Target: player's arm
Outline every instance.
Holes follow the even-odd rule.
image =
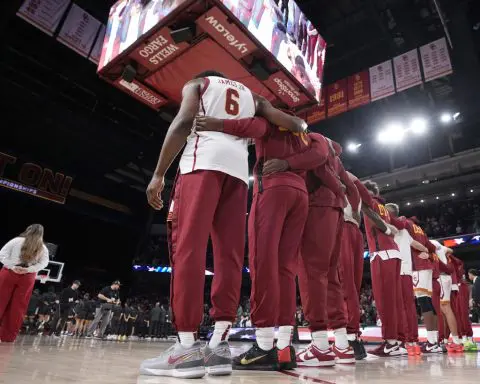
[[[392,216],[390,216],[390,220],[391,224],[397,228],[397,229],[402,230],[407,228],[407,224],[406,220],[403,220],[399,218]]]
[[[360,195],[357,188],[354,183],[350,176],[345,170],[341,161],[337,156],[336,159],[338,171],[338,174],[341,181],[346,188],[346,194],[351,205],[357,208],[360,204]]]
[[[260,138],[268,134],[270,127],[269,123],[265,119],[256,117],[255,118],[235,119],[219,119],[208,116],[197,116],[195,119],[195,130],[199,132],[206,131],[210,131],[221,132],[243,138]]]
[[[262,97],[254,94],[254,98],[256,106],[256,114],[267,119],[273,125],[287,129],[293,132],[304,132],[308,127],[307,123],[303,120],[295,116],[292,116],[278,109],[273,107],[269,101]]]
[[[374,225],[376,227],[383,232],[388,235],[392,234],[392,230],[391,229],[380,216],[380,215],[371,208],[369,206],[363,205],[362,207],[362,211]]]
[[[421,252],[428,252],[428,250],[424,245],[417,241],[412,238],[410,243],[411,247]]]

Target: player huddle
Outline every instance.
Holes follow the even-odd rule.
[[[181,107],[167,133],[147,195],[150,205],[156,209],[163,209],[162,193],[165,173],[185,145],[170,202],[168,220],[170,256],[172,268],[171,301],[173,319],[180,341],[158,357],[144,361],[140,367],[141,374],[191,378],[230,374],[233,370],[283,370],[303,366],[312,367],[353,364],[367,355],[359,337],[359,298],[363,269],[363,238],[359,228],[363,210],[371,260],[373,290],[385,341],[374,353],[381,356],[418,353],[416,327],[413,323],[414,284],[429,332],[429,343],[423,348],[426,353],[438,352],[435,312],[434,287],[442,263],[451,274],[461,270],[450,268],[435,255],[442,249],[430,243],[418,225],[386,210],[374,183],[362,183],[343,168],[340,145],[317,133],[307,133],[305,121],[275,108],[266,100],[240,85],[234,86],[219,73],[209,70],[184,86]],[[229,330],[235,318],[239,300],[243,265],[249,177],[247,144],[254,139],[257,160],[254,169],[253,201],[248,216],[248,249],[251,278],[251,320],[256,329],[256,343],[246,352],[232,359],[228,343]],[[213,244],[215,275],[212,284],[212,317],[216,321],[213,336],[205,347],[198,341],[196,333],[202,318],[206,246],[210,236]],[[296,280],[297,276],[305,315],[312,334],[312,343],[304,350],[297,353],[291,344],[296,308]],[[445,284],[441,307],[454,338],[452,350],[461,351],[458,332],[447,308]],[[399,249],[395,237],[404,236],[408,248]],[[327,329],[333,329],[335,342],[329,345]],[[412,267],[400,270],[409,257]],[[416,249],[411,256],[410,247]]]

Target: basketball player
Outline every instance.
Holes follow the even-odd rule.
[[[251,302],[252,307],[251,312],[252,323],[256,328],[256,344],[248,351],[234,359],[234,369],[267,370],[288,369],[296,367],[294,350],[290,344],[292,336],[296,303],[296,293],[297,257],[308,210],[308,196],[305,184],[305,172],[297,165],[306,161],[300,157],[297,162],[285,160],[291,155],[301,152],[301,156],[310,158],[310,154],[305,155],[305,149],[310,146],[310,139],[306,133],[293,133],[283,128],[275,127],[262,118],[234,120],[223,120],[207,117],[196,117],[196,131],[216,131],[230,134],[239,137],[255,138],[256,158],[254,173],[255,178],[252,204],[250,212],[248,229],[250,274],[252,279]],[[325,141],[314,157],[314,163],[309,167],[314,168],[325,163],[328,155],[328,147]],[[271,174],[272,167],[265,167],[265,163],[272,159],[282,162],[282,167]],[[274,348],[274,326],[279,326],[278,343]]]
[[[412,238],[406,229],[402,229],[395,235],[394,239],[398,246],[401,256],[401,268],[400,272],[401,286],[401,301],[405,315],[404,332],[406,337],[405,344],[409,356],[420,355],[421,351],[418,341],[418,326],[417,313],[415,299],[415,295],[413,289],[412,272],[412,256],[411,247],[420,252],[428,252],[427,248]],[[385,205],[389,213],[393,217],[399,217],[399,208],[397,204],[390,203]],[[399,219],[405,219],[404,217]]]
[[[441,289],[440,300],[440,309],[444,318],[443,325],[445,331],[443,335],[444,340],[448,338],[451,331],[453,343],[448,344],[448,339],[445,343],[448,352],[455,353],[459,353],[463,352],[463,346],[458,335],[457,321],[453,312],[450,302],[452,287],[452,278],[451,276],[454,272],[454,268],[449,256],[453,251],[449,248],[445,247],[435,240],[430,240],[436,247],[436,255],[438,256],[440,265],[440,275],[437,281],[440,285]]]
[[[164,187],[164,176],[174,159],[186,143],[180,162],[179,174],[173,190],[168,221],[170,254],[172,270],[171,295],[173,318],[179,337],[179,343],[159,357],[145,361],[141,367],[141,372],[145,374],[188,378],[201,377],[205,374],[205,364],[210,374],[229,374],[231,370],[231,355],[228,346],[228,333],[236,314],[239,299],[244,252],[246,209],[249,178],[247,140],[219,132],[196,132],[192,130],[195,117],[199,113],[224,119],[236,119],[253,117],[255,113],[266,118],[272,123],[293,131],[303,131],[307,125],[300,119],[294,118],[274,108],[264,99],[254,95],[243,84],[227,79],[219,72],[207,71],[185,85],[180,110],[170,126],[165,138],[154,175],[147,189],[149,205],[158,210],[163,208],[161,193]],[[205,363],[200,343],[196,339],[196,332],[203,317],[203,304],[205,257],[208,239],[211,234],[213,244],[215,276],[212,285],[212,316],[216,321],[214,333],[205,352]]]
[[[435,266],[432,262],[436,248],[428,239],[423,230],[420,226],[418,221],[414,216],[406,220],[406,228],[412,238],[427,247],[429,253],[421,252],[412,248],[412,264],[413,268],[412,277],[415,295],[419,304],[424,320],[425,326],[427,330],[427,336],[428,342],[422,346],[422,353],[438,353],[442,351],[438,344],[438,331],[437,314],[432,301],[433,285],[433,281],[436,273]]]

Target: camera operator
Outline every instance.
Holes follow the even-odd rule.
[[[79,280],[75,280],[70,287],[64,289],[61,293],[59,298],[56,302],[57,306],[52,324],[52,328],[51,333],[55,334],[56,336],[60,336],[64,328],[70,314],[74,306],[78,301],[79,297],[78,293],[78,289],[81,284]]]
[[[120,281],[116,280],[111,285],[104,288],[100,291],[97,297],[100,301],[100,311],[96,315],[88,331],[87,337],[92,337],[94,332],[100,323],[100,329],[97,338],[102,339],[105,331],[110,321],[113,307],[120,304],[119,293],[120,285]]]

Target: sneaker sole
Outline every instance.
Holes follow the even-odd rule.
[[[243,365],[233,366],[233,370],[242,370],[261,371],[278,371],[280,370],[279,366],[265,365],[257,365],[251,364],[253,365]]]
[[[292,370],[298,367],[296,362],[290,362],[288,363],[280,363],[280,370]]]
[[[157,376],[171,377],[180,378],[190,379],[197,378],[202,378],[206,375],[205,367],[195,367],[197,368],[181,369],[169,369],[165,370],[159,369],[152,369],[140,368],[140,375]]]
[[[317,360],[318,361],[311,361],[297,362],[298,367],[301,368],[306,368],[325,367],[331,367],[336,365],[336,363],[334,360],[330,361],[325,361],[321,362]]]
[[[355,361],[355,357],[351,357],[353,358],[347,358],[341,359],[339,358],[335,360],[335,363],[338,364],[355,364],[356,360]]]
[[[205,367],[206,373],[211,376],[222,376],[231,375],[233,370],[231,364],[229,365],[219,365],[215,366]]]

